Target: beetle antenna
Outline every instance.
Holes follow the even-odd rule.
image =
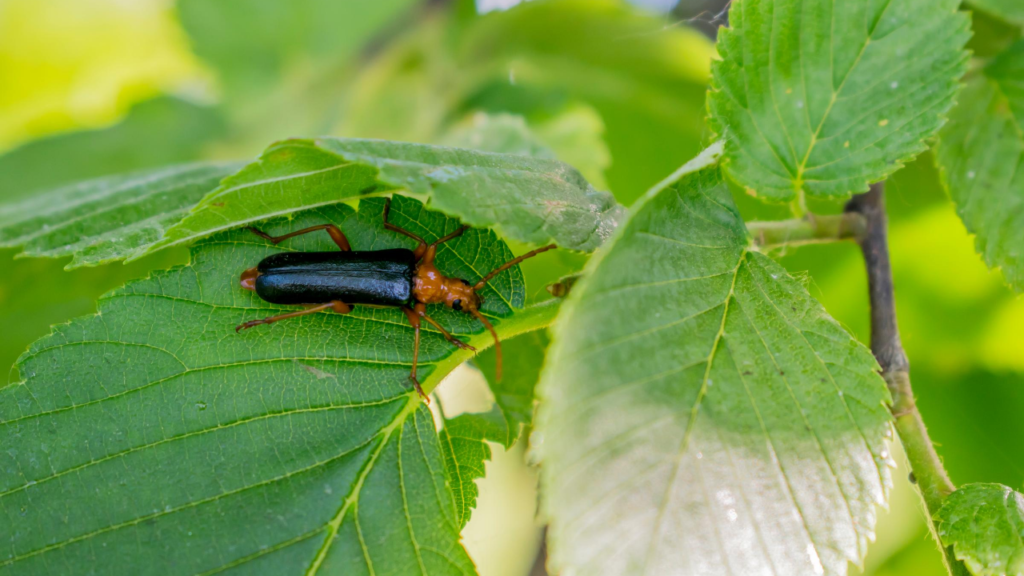
[[[502,379],[502,355],[500,343],[500,340],[492,324],[481,314],[476,310],[471,310],[470,313],[482,323],[490,332],[494,340],[496,356],[496,380],[499,381]]]
[[[557,247],[554,243],[531,251],[513,259],[500,266],[486,275],[474,285],[473,290],[478,291],[483,288],[486,283],[502,272],[514,266],[527,259]]]

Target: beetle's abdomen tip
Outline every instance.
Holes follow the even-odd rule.
[[[255,291],[256,287],[256,280],[260,273],[256,267],[245,270],[241,275],[240,280],[241,287],[246,290]]]

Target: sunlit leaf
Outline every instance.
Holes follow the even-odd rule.
[[[960,97],[960,102],[951,115],[949,124],[941,131],[936,161],[942,169],[943,180],[968,230],[977,235],[977,248],[989,266],[1000,268],[1009,284],[1019,291],[1024,288],[1024,237],[1020,232],[1024,224],[1024,91],[1019,74],[1024,68],[1024,42],[1019,42],[985,70],[985,74],[973,79]]]
[[[709,106],[713,128],[726,143],[727,174],[752,193],[771,200],[789,200],[800,195],[839,197],[867,190],[870,183],[882,180],[926,148],[925,141],[941,127],[968,61],[963,48],[970,34],[968,16],[956,12],[960,0],[895,0],[884,2],[837,2],[830,0],[734,0],[729,13],[730,28],[721,30],[718,46],[722,59],[714,64]]]
[[[1024,495],[1008,487],[997,484],[969,484],[961,487],[947,498],[936,518],[939,535],[944,545],[953,547],[956,557],[965,563],[975,576],[1024,576]]]
[[[558,572],[603,575],[668,574],[846,574],[848,562],[860,563],[873,536],[877,506],[884,504],[891,483],[886,439],[891,433],[887,390],[869,351],[849,336],[786,270],[753,249],[716,165],[717,144],[645,196],[606,247],[589,263],[583,279],[572,288],[555,327],[539,390],[540,405],[534,440],[541,462],[544,513],[549,521],[549,566]]]
[[[326,235],[303,236],[274,247],[244,230],[233,230],[194,247],[192,264],[133,282],[101,299],[99,314],[62,325],[23,356],[18,367],[23,380],[0,388],[0,542],[0,574],[91,573],[99,566],[110,573],[187,574],[233,570],[265,574],[475,574],[475,569],[459,543],[459,521],[432,417],[407,383],[413,336],[400,310],[358,307],[349,315],[319,313],[235,334],[237,323],[280,312],[283,307],[266,304],[238,286],[239,272],[277,251],[333,249]],[[339,204],[262,224],[271,234],[326,221],[339,223],[357,250],[409,245],[409,239],[381,230],[382,199],[368,199],[359,213]],[[522,275],[512,269],[496,280],[483,308],[505,338],[542,326],[551,321],[555,306],[517,310],[523,299]],[[506,247],[489,231],[474,230],[442,246],[437,266],[447,273],[474,279],[510,256]],[[454,349],[437,332],[427,329],[420,354],[420,374],[428,391],[472,353]],[[432,239],[455,228],[457,222],[425,210],[415,201],[396,197],[391,221]],[[488,346],[491,338],[474,320],[451,310],[430,310],[431,315],[478,349]]]

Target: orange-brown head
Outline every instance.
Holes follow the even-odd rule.
[[[467,281],[462,279],[448,279],[447,294],[445,304],[454,310],[473,314],[472,313],[478,311],[483,300],[476,291],[476,288]]]
[[[413,288],[413,295],[416,301],[426,304],[443,304],[455,310],[470,313],[478,310],[482,300],[476,292],[475,287],[462,279],[445,277],[432,263],[419,263],[414,277]]]

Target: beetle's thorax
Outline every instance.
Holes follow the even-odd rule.
[[[416,301],[426,304],[443,304],[458,310],[476,309],[479,304],[479,300],[471,285],[461,279],[445,277],[432,263],[421,262],[417,267],[413,280],[413,295]]]

